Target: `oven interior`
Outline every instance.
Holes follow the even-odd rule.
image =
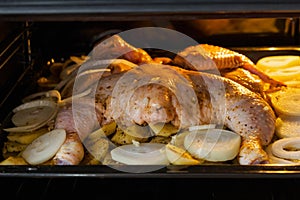
[[[39,78],[50,74],[46,63],[66,61],[70,56],[89,55],[96,43],[114,34],[137,28],[150,27],[159,27],[174,30],[186,35],[199,43],[205,43],[230,48],[246,55],[254,62],[265,56],[272,55],[299,55],[299,16],[295,13],[252,13],[243,15],[243,13],[205,13],[186,12],[180,13],[179,11],[166,15],[140,13],[133,15],[120,14],[110,15],[82,15],[70,14],[46,15],[40,14],[34,15],[6,15],[0,22],[1,31],[0,36],[1,40],[0,47],[0,85],[1,89],[0,100],[0,120],[1,124],[0,145],[2,149],[7,135],[2,129],[10,124],[10,118],[12,109],[21,103],[21,99],[28,95],[41,90],[37,83]],[[264,176],[269,177],[281,175],[282,168],[278,166],[234,166],[228,165],[220,167],[216,166],[206,166],[182,168],[163,168],[158,171],[149,174],[153,177],[237,177]],[[3,166],[1,176],[62,177],[69,176],[132,177],[147,177],[147,174],[126,174],[104,166],[71,166],[57,167],[39,166],[35,167],[13,166]],[[284,174],[288,176],[299,175],[299,168],[295,166],[284,168],[297,173]],[[172,56],[163,51],[146,49],[150,55],[156,54]],[[174,52],[181,50],[175,47]],[[143,45],[143,40],[141,36],[141,45]],[[1,155],[0,160],[5,159]]]
[[[273,12],[270,2],[261,7],[271,12],[261,11],[259,4],[253,8],[260,8],[256,12],[251,11],[253,4],[241,8],[251,12],[215,12],[215,8],[220,11],[223,4],[198,4],[182,11],[177,7],[183,5],[177,1],[173,6],[174,11],[169,13],[170,5],[166,3],[154,8],[168,10],[168,14],[156,12],[151,13],[147,11],[132,15],[121,13],[124,9],[131,12],[140,6],[122,4],[116,14],[88,14],[99,8],[91,6],[83,9],[89,10],[84,14],[78,14],[80,9],[76,10],[81,4],[75,2],[74,14],[70,13],[62,14],[65,10],[68,3],[55,4],[55,1],[46,1],[40,11],[30,6],[38,3],[31,1],[21,1],[20,5],[12,3],[7,7],[7,1],[1,9],[2,18],[0,22],[0,119],[0,148],[2,149],[7,135],[2,129],[10,124],[10,115],[13,108],[20,104],[23,97],[41,90],[37,83],[39,77],[48,75],[47,63],[64,61],[71,56],[88,55],[96,42],[112,34],[136,28],[147,27],[161,27],[175,30],[187,35],[200,43],[206,43],[231,48],[246,55],[255,62],[261,57],[271,55],[299,55],[300,31],[299,16],[298,12]],[[0,186],[3,190],[2,194],[7,194],[17,199],[35,198],[42,199],[50,199],[57,198],[58,192],[61,197],[77,197],[82,194],[87,198],[94,198],[94,196],[123,198],[127,196],[140,198],[146,194],[149,198],[160,199],[163,194],[173,198],[182,192],[186,198],[194,198],[196,190],[200,196],[206,199],[274,199],[298,199],[298,190],[300,170],[298,166],[289,167],[273,166],[237,166],[227,165],[217,166],[198,166],[166,168],[150,173],[138,173],[130,174],[121,172],[105,166],[0,166]],[[292,8],[293,2],[289,5],[285,3],[277,4],[293,11],[298,9]],[[48,6],[52,7],[52,15],[46,14]],[[150,4],[145,4],[145,10],[150,7],[158,3]],[[110,9],[114,7],[107,3],[103,6]],[[226,8],[234,10],[235,6],[231,8],[229,4]],[[28,13],[22,6],[29,8]],[[165,53],[154,51],[149,53]],[[0,161],[4,159],[1,154]],[[128,189],[125,185],[133,188]],[[209,12],[205,13],[206,8]]]

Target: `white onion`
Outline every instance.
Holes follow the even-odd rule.
[[[293,117],[279,116],[276,120],[276,134],[279,138],[296,137],[300,137],[300,117]]]
[[[206,129],[202,130],[193,131],[186,135],[184,139],[184,146],[187,151],[191,153],[192,156],[196,158],[214,162],[231,160],[235,158],[239,152],[241,141],[241,136],[232,131],[221,129]]]
[[[48,100],[36,100],[28,102],[27,102],[18,106],[17,107],[13,109],[14,114],[15,113],[22,110],[35,107],[43,106],[56,107],[56,103],[52,101]]]
[[[201,130],[206,129],[216,128],[216,124],[203,124],[205,125],[201,125],[193,126],[189,127],[189,131]]]
[[[300,160],[300,150],[299,152],[300,146],[300,137],[291,137],[289,138],[283,138],[275,141],[272,145],[272,152],[275,156],[286,159],[293,159]],[[285,150],[289,148],[294,149],[296,150]]]
[[[66,131],[63,129],[55,129],[35,139],[32,143],[28,145],[21,155],[28,163],[33,165],[40,164],[52,158],[56,153],[64,142],[66,138]]]
[[[287,93],[283,93],[282,95],[275,99],[273,97],[273,105],[277,113],[280,114],[290,116],[300,116],[300,93],[294,92],[285,92]]]
[[[67,98],[60,101],[59,104],[61,106],[65,105],[67,103],[72,102],[72,101],[77,99],[88,95],[89,93],[90,95],[91,89],[92,88],[88,89],[83,92],[72,96]]]
[[[157,143],[141,143],[138,145],[131,144],[119,146],[112,150],[111,153],[112,159],[118,162],[128,165],[168,165],[169,163],[167,156],[166,158],[165,148],[165,144]]]
[[[23,103],[30,102],[37,98],[47,97],[48,99],[48,97],[57,99],[57,101],[60,101],[61,99],[61,95],[59,91],[57,90],[50,90],[48,91],[39,92],[26,96],[22,101]]]
[[[19,106],[13,109],[14,114],[12,118],[12,122],[17,126],[15,127],[3,129],[4,131],[11,132],[30,132],[35,130],[44,126],[51,120],[55,117],[58,111],[58,107],[57,103],[54,102],[49,100],[36,100],[22,104]],[[41,112],[38,112],[41,107],[47,107],[47,109],[42,109]],[[34,112],[31,114],[29,113]]]

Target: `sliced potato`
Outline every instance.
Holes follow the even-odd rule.
[[[10,156],[4,160],[0,162],[0,165],[28,165],[28,164],[24,159],[23,157],[17,156]]]
[[[155,134],[157,136],[169,137],[169,136],[173,135],[178,132],[178,128],[177,128],[171,124],[169,123],[158,123],[154,124],[149,124],[149,125],[151,129]]]
[[[22,144],[15,142],[10,141],[6,141],[4,144],[4,148],[5,148],[7,152],[20,152],[24,150],[27,146],[27,144]]]
[[[101,164],[100,160],[96,159],[95,158],[94,156],[87,151],[86,151],[83,159],[80,164],[81,165],[99,165]]]
[[[150,143],[159,143],[166,144],[170,142],[171,141],[171,137],[156,136],[155,135],[152,139],[151,137]]]
[[[97,140],[99,138],[111,135],[111,134],[115,133],[116,129],[116,125],[117,126],[115,122],[111,122],[111,123],[104,125],[99,129],[95,131],[90,134],[89,135],[87,138],[89,140]]]
[[[116,132],[111,139],[112,142],[118,145],[131,144],[132,144],[132,141],[145,142],[149,139],[147,138],[143,138],[135,137],[131,135],[127,134],[122,130],[119,128],[117,128]]]
[[[7,136],[8,140],[14,142],[16,142],[22,144],[30,144],[33,140],[42,135],[50,131],[46,128],[42,128],[31,132],[10,132]]]
[[[178,165],[197,165],[202,163],[205,161],[202,159],[198,159],[198,160],[192,157],[190,153],[183,149],[170,144],[167,144],[166,147],[166,153],[167,157],[171,164]]]
[[[109,147],[109,142],[107,138],[103,138],[103,137],[96,140],[96,141],[85,144],[85,146],[88,152],[93,156],[95,160],[99,160],[101,163],[102,161],[107,153],[108,153]]]

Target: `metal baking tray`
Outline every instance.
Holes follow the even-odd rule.
[[[173,165],[165,166],[131,166],[131,172],[126,172],[119,170],[115,167],[102,165],[88,165],[66,166],[49,166],[45,165],[35,166],[0,166],[0,177],[44,177],[48,178],[57,177],[88,177],[111,178],[219,178],[270,178],[300,178],[300,166],[257,165],[249,166],[244,166],[232,163],[225,163],[220,164],[207,164],[195,166],[177,166]],[[276,55],[300,55],[300,47],[289,46],[285,47],[232,47],[231,49],[244,54],[250,58],[253,62],[257,62],[261,58],[265,56]],[[5,124],[10,123],[10,115],[8,112],[7,116],[1,125],[5,128]],[[5,139],[5,133],[0,129],[0,145]],[[144,172],[146,168],[150,168],[148,172]],[[153,167],[157,170],[152,171]]]

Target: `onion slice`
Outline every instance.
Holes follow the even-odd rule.
[[[40,164],[52,158],[57,152],[66,139],[66,131],[63,129],[55,129],[35,139],[32,143],[28,145],[22,153],[21,155],[29,164],[34,165]]]
[[[272,145],[272,153],[276,156],[285,159],[291,159],[300,160],[300,150],[299,152],[300,146],[300,137],[291,137],[289,138],[283,138],[275,141]],[[292,150],[287,150],[289,148]],[[296,150],[293,150],[294,149]]]
[[[57,103],[54,102],[49,100],[33,100],[35,101],[28,102],[21,105],[13,109],[14,114],[15,113],[12,117],[12,122],[17,126],[15,127],[3,129],[4,131],[11,132],[28,132],[36,130],[44,126],[51,120],[55,117],[58,111],[58,107]]]
[[[207,129],[216,128],[216,124],[203,124],[205,125],[200,125],[188,127],[190,128],[188,129],[189,131],[202,130]]]
[[[272,152],[272,144],[271,144],[267,146],[265,150],[268,155],[270,163],[270,164],[283,165],[293,165],[298,164],[289,160],[284,159],[274,156],[274,154]]]
[[[298,92],[286,92],[275,99],[274,97],[272,102],[277,113],[280,114],[290,116],[300,116],[300,93]]]
[[[283,116],[279,116],[276,120],[276,129],[275,133],[279,138],[296,137],[300,137],[300,117],[293,117]]]
[[[38,92],[27,96],[24,98],[22,100],[23,103],[30,102],[36,99],[36,98],[40,98],[44,97],[49,98],[54,98],[58,101],[62,100],[61,99],[61,95],[59,91],[57,90],[50,90],[48,91]]]
[[[241,136],[236,133],[232,131],[221,129],[206,129],[202,130],[193,131],[186,135],[184,139],[184,147],[190,152],[192,156],[196,158],[214,162],[225,161],[231,160],[235,158],[239,152],[241,141]]]
[[[165,144],[157,143],[139,143],[139,145],[133,144],[124,145],[114,148],[111,152],[112,159],[118,162],[128,165],[167,165],[169,164],[169,160],[166,156],[165,149]]]
[[[64,99],[59,102],[59,105],[62,106],[70,102],[72,102],[72,101],[83,97],[86,96],[91,93],[91,88],[90,88],[86,90],[85,91],[80,93]]]

